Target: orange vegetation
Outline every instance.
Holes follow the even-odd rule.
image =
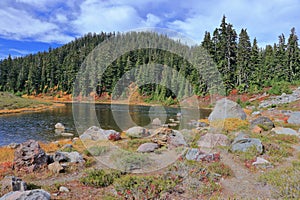
[[[235,131],[246,128],[249,126],[249,122],[245,120],[243,120],[236,118],[227,118],[229,119],[221,120],[212,121],[210,124],[212,127],[220,128],[226,131],[232,132],[230,131]]]

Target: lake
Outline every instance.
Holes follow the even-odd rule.
[[[119,131],[125,130],[133,126],[137,125],[149,128],[152,128],[151,122],[155,118],[159,118],[164,123],[170,123],[172,119],[179,122],[179,125],[173,127],[176,129],[191,128],[193,127],[188,123],[192,120],[196,120],[200,118],[205,118],[209,115],[210,110],[201,109],[200,111],[196,109],[182,109],[169,107],[157,106],[120,105],[102,104],[72,104],[66,104],[66,106],[40,112],[34,112],[0,116],[0,146],[7,145],[13,142],[20,143],[25,141],[31,139],[47,142],[48,141],[52,141],[62,138],[55,131],[54,125],[59,122],[63,123],[66,127],[65,132],[72,133],[76,135],[83,133],[87,128],[93,125],[99,126],[104,129],[113,129]],[[181,113],[182,117],[177,118],[177,113]]]

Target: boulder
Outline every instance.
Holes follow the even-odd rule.
[[[219,161],[220,159],[220,154],[218,153],[205,153],[200,150],[196,148],[192,148],[188,150],[185,156],[185,157],[187,160],[200,161],[212,162],[213,161]]]
[[[270,130],[276,126],[274,124],[269,118],[265,117],[259,117],[255,119],[251,122],[251,127],[254,128],[252,127],[258,126],[262,128],[262,129],[266,131],[269,130]]]
[[[300,125],[300,112],[298,111],[299,112],[295,112],[291,113],[291,114],[287,122],[291,124]]]
[[[212,112],[209,116],[208,119],[209,121],[222,120],[229,118],[236,118],[244,120],[247,118],[246,114],[243,110],[240,105],[235,102],[232,101],[225,98],[222,99],[217,101],[215,106]]]
[[[139,126],[135,126],[135,127],[130,128],[125,132],[128,137],[131,138],[140,138],[144,137],[149,136],[149,132],[148,130],[144,128]]]
[[[146,143],[142,144],[138,147],[137,152],[145,153],[150,152],[152,152],[159,147],[158,144],[154,143]]]
[[[207,133],[199,139],[198,144],[199,147],[212,148],[216,146],[228,146],[229,144],[229,139],[226,135],[222,134],[219,134]]]
[[[26,182],[22,181],[23,180],[19,178],[14,176],[7,176],[3,179],[1,180],[0,185],[1,191],[25,191],[27,189],[27,185]]]
[[[1,197],[0,200],[50,200],[51,197],[49,193],[44,190],[40,189],[34,189],[36,190],[20,191],[14,191],[7,194]]]
[[[55,161],[55,162],[48,165],[48,168],[51,172],[59,174],[58,173],[65,171],[64,170],[63,165],[62,167],[58,161]]]
[[[107,138],[107,139],[112,141],[116,141],[121,139],[121,137],[120,133],[114,130],[104,130],[104,134]]]
[[[29,141],[23,143],[15,150],[14,154],[13,169],[20,171],[32,172],[36,170],[47,166],[48,161],[48,157],[44,151],[44,150],[40,148],[40,146],[38,142],[33,140],[29,140]]]
[[[159,118],[155,118],[154,120],[153,118],[152,125],[157,126],[161,126],[162,124],[161,120]]]
[[[178,131],[176,130],[172,130],[172,133],[168,135],[167,143],[171,146],[176,147],[183,146],[187,146],[187,144],[185,140],[183,135]]]
[[[248,138],[244,135],[242,134],[238,136],[234,139],[234,140],[231,146],[231,149],[233,152],[238,151],[246,152],[248,149],[254,146],[256,148],[257,152],[262,153],[263,151],[263,146],[260,140],[256,138]]]
[[[275,128],[273,128],[272,131],[273,132],[277,134],[293,135],[299,136],[299,134],[297,133],[298,132],[290,128],[278,127]]]
[[[92,140],[96,141],[99,140],[103,140],[107,139],[105,135],[104,130],[96,126],[93,126],[89,128],[81,135],[80,134],[80,139],[83,140]]]
[[[65,129],[65,126],[61,123],[56,123],[55,125],[55,129]]]
[[[78,152],[74,151],[72,152],[60,152],[62,153],[67,157],[67,161],[69,162],[76,163],[83,163],[85,162],[82,156],[82,154],[81,156]]]
[[[57,153],[56,151],[53,157],[53,160],[56,162],[67,162],[68,161],[68,157],[66,156],[64,152],[57,151]]]

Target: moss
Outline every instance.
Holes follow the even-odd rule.
[[[106,187],[110,185],[114,182],[114,180],[120,177],[121,177],[122,173],[120,171],[110,170],[104,170],[100,169],[102,170],[90,170],[85,173],[87,173],[86,176],[82,177],[79,181],[85,185],[87,185],[95,187]]]

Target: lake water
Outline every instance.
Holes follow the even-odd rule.
[[[6,115],[0,116],[0,146],[7,145],[13,142],[20,143],[25,141],[31,139],[47,142],[48,141],[53,141],[61,138],[55,131],[54,125],[58,122],[63,123],[66,127],[65,131],[76,135],[80,134],[89,127],[93,125],[99,126],[104,129],[113,129],[119,131],[125,130],[135,125],[143,126],[148,128],[152,128],[151,122],[155,118],[159,118],[164,123],[170,123],[172,119],[179,121],[179,125],[175,126],[174,129],[192,128],[192,126],[188,124],[191,120],[196,120],[200,118],[204,118],[208,116],[210,112],[209,110],[182,109],[158,106],[138,106],[99,104],[95,105],[85,104],[67,104],[66,106],[40,112],[16,114],[12,115]],[[182,117],[177,118],[177,113],[182,113]]]

